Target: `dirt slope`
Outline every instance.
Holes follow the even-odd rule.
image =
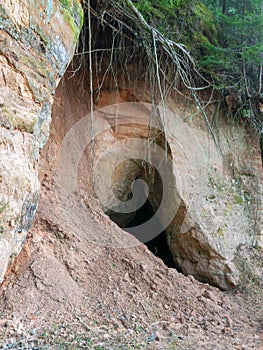
[[[85,236],[59,225],[55,220],[55,213],[59,206],[53,192],[52,183],[46,175],[42,184],[42,194],[37,217],[26,246],[15,262],[2,290],[0,305],[0,343],[2,349],[171,349],[262,349],[262,295],[251,290],[246,293],[239,291],[227,294],[207,285],[199,283],[191,277],[186,277],[173,269],[169,269],[143,245],[127,249],[116,249],[104,247],[94,244]],[[117,237],[125,234],[102,213],[93,198],[89,197],[85,200],[94,209],[89,213],[90,229],[97,235],[111,235]],[[54,213],[54,222],[47,218],[47,214],[52,209]]]

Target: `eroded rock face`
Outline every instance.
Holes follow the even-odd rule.
[[[202,115],[191,104],[185,105],[170,100],[170,108],[172,113],[166,113],[164,128],[166,136],[170,146],[174,164],[174,172],[176,188],[180,195],[182,202],[172,222],[166,230],[168,242],[175,261],[185,274],[191,274],[201,281],[210,283],[224,289],[229,289],[238,283],[238,274],[232,261],[237,248],[240,244],[253,244],[262,241],[262,169],[258,137],[247,137],[245,129],[237,124],[233,127],[224,121],[224,116],[218,116],[217,136],[219,141],[217,146],[208,131]],[[175,123],[173,113],[180,117],[183,123]]]
[[[167,109],[158,113],[156,120],[151,120],[151,124],[163,131],[161,138],[154,137],[146,126],[151,117],[151,106],[147,104],[148,112],[143,103],[127,104],[120,104],[116,107],[105,107],[94,116],[100,128],[100,113],[110,126],[116,124],[111,140],[107,144],[108,164],[97,175],[97,187],[103,191],[103,208],[118,224],[123,225],[122,218],[129,221],[128,213],[112,214],[107,208],[112,208],[117,212],[122,206],[117,199],[128,200],[132,182],[139,177],[145,180],[149,187],[149,200],[155,210],[160,206],[159,219],[166,229],[167,240],[177,266],[186,274],[194,275],[200,281],[212,284],[226,290],[238,284],[238,273],[232,261],[239,244],[253,244],[257,241],[260,245],[262,226],[261,203],[262,189],[262,170],[259,143],[256,137],[248,138],[244,129],[237,125],[233,128],[226,123],[223,116],[218,116],[221,124],[218,129],[219,137],[218,145],[212,140],[212,136],[208,131],[202,114],[194,110],[194,105],[185,106],[182,100],[175,105],[172,95],[167,102]],[[131,160],[120,164],[123,151],[121,140],[125,140],[125,156],[140,154],[142,161]],[[153,171],[147,171],[146,162],[161,171],[162,191]],[[99,161],[105,151],[103,141],[104,137],[102,133],[100,139],[101,145],[96,150],[96,156]],[[156,151],[159,143],[163,148],[168,141],[167,155],[168,160],[164,163],[165,155]],[[112,190],[107,196],[103,181],[111,178]],[[151,236],[151,233],[135,231],[136,236],[144,243],[144,237]],[[140,140],[146,140],[155,147],[150,147]],[[195,119],[189,118],[195,112]],[[173,166],[167,166],[169,159]],[[172,220],[168,219],[172,210]]]
[[[56,86],[63,75],[73,55],[76,43],[82,24],[82,9],[77,0],[72,2],[67,9],[58,1],[19,1],[7,0],[0,4],[0,127],[0,194],[0,283],[11,260],[20,250],[33,220],[37,205],[39,191],[38,172],[39,149],[43,147],[49,137],[49,127],[51,119],[51,107]]]
[[[120,108],[107,108],[99,112],[95,126],[105,131],[97,135],[95,144],[86,141],[90,133],[90,119],[80,130],[84,130],[83,137],[76,133],[61,165],[68,177],[70,162],[81,142],[88,147],[78,165],[78,189],[96,195],[93,186],[92,152],[99,160],[105,150],[115,146],[112,158],[96,179],[98,188],[103,188],[107,179],[113,179],[113,195],[105,193],[106,205],[101,206],[107,214],[112,215],[107,206],[118,211],[120,201],[129,199],[132,182],[139,177],[145,179],[149,185],[149,201],[156,211],[161,200],[161,186],[166,188],[164,203],[158,217],[166,229],[167,240],[176,263],[184,273],[193,275],[200,280],[227,290],[238,283],[238,276],[232,261],[237,247],[241,244],[251,244],[262,239],[262,166],[258,140],[247,135],[243,128],[227,124],[223,115],[218,117],[217,133],[218,145],[215,144],[202,115],[190,98],[170,95],[167,101],[167,110],[160,109],[153,122],[151,107],[143,105],[151,100],[147,83],[121,81],[122,89],[107,88],[107,84],[99,87],[99,95],[96,99],[97,109],[116,103],[137,102],[140,106],[133,104]],[[0,105],[1,111],[0,170],[0,283],[11,260],[21,248],[36,211],[39,191],[38,176],[39,151],[47,142],[51,117],[51,108],[56,87],[72,56],[82,20],[81,7],[77,1],[71,3],[70,8],[65,8],[57,1],[39,2],[7,1],[0,8],[2,20],[0,24]],[[82,84],[81,72],[73,78],[64,82],[57,91],[53,109],[51,137],[42,154],[42,166],[40,178],[46,177],[45,186],[49,194],[46,206],[53,219],[51,201],[53,194],[53,169],[63,140],[72,127],[89,113],[90,93]],[[169,159],[162,186],[159,179],[144,161],[153,161],[160,167],[165,158],[154,151],[148,154],[148,144],[166,149]],[[121,148],[115,145],[121,140],[126,143],[127,153],[131,149],[129,141],[134,138],[138,140],[132,145],[146,157],[138,160],[138,155],[117,166]],[[116,222],[125,223],[131,219],[128,214],[117,214]],[[65,221],[60,212],[56,212],[56,219],[71,224],[70,210]],[[151,125],[162,135],[149,134],[148,124],[151,118]],[[81,215],[76,215],[76,228],[81,229]],[[76,205],[82,200],[75,191]],[[164,217],[173,214],[167,225]],[[87,203],[86,210],[92,208],[92,203]],[[208,113],[211,117],[215,111],[211,109]],[[83,86],[82,94],[79,93],[79,86]]]
[[[153,151],[148,159],[147,144],[139,142],[144,140],[165,148],[165,142],[169,142],[167,150],[173,165],[167,168],[164,184],[168,189],[165,205],[160,215],[160,222],[172,208],[174,216],[166,230],[167,239],[176,264],[186,274],[190,274],[202,282],[213,284],[224,290],[231,288],[238,283],[238,274],[232,261],[237,248],[241,244],[253,244],[256,240],[260,243],[261,219],[262,168],[259,145],[256,138],[248,138],[244,129],[236,125],[232,128],[227,123],[224,116],[218,116],[219,149],[214,142],[201,113],[187,100],[172,96],[168,100],[168,107],[162,123],[160,112],[155,121],[151,120],[151,125],[159,131],[159,137],[155,137],[147,127],[152,106],[146,105],[149,100],[144,93],[146,87],[137,85],[136,92],[131,88],[119,89],[116,95],[105,88],[101,90],[97,107],[98,111],[93,114],[96,132],[101,129],[94,144],[95,164],[104,157],[105,151],[109,158],[104,161],[104,165],[97,173],[96,182],[99,194],[100,189],[103,196],[103,210],[121,226],[125,226],[132,218],[128,213],[118,213],[121,206],[120,199],[124,201],[131,198],[130,194],[133,181],[140,177],[150,184],[149,200],[154,209],[157,210],[161,195],[160,181],[155,177],[154,172],[150,171],[145,162],[132,159],[120,163],[121,154],[128,155],[133,146],[136,154],[144,155],[145,159],[160,164],[163,159],[158,157]],[[94,177],[89,137],[90,117],[85,118],[89,112],[89,91],[83,91],[84,99],[78,97],[77,88],[79,82],[77,78],[58,88],[54,109],[51,138],[45,148],[47,165],[46,171],[55,167],[58,153],[63,140],[70,130],[84,118],[83,124],[71,139],[66,153],[74,158],[76,150],[84,149],[80,144],[84,141],[89,147],[79,164],[78,173],[79,189],[96,195],[93,188]],[[105,183],[109,178],[112,182],[112,192],[105,192]],[[123,104],[128,100],[126,96],[135,96],[136,103]],[[63,126],[60,121],[60,115],[64,116]],[[69,172],[67,167],[65,175],[64,182]],[[119,102],[118,107],[109,105]],[[126,147],[123,154],[122,141]],[[74,174],[70,172],[70,178],[74,178]],[[115,209],[117,214],[112,213],[111,209]],[[160,129],[164,131],[160,137]]]
[[[164,125],[165,137],[169,144],[173,165],[173,169],[167,177],[176,179],[169,183],[165,178],[163,185],[169,187],[166,199],[167,205],[161,216],[164,217],[172,204],[175,211],[174,219],[166,230],[168,243],[177,266],[186,274],[191,274],[201,281],[212,284],[226,290],[238,284],[238,273],[232,261],[237,248],[241,244],[253,244],[257,241],[260,245],[262,237],[262,172],[260,152],[257,138],[247,138],[243,128],[236,126],[232,129],[222,121],[219,131],[219,150],[208,131],[201,115],[197,115],[194,121],[187,123],[187,115],[191,115],[191,110],[187,109],[182,113],[180,103],[177,107],[170,100],[171,112],[165,111]],[[127,132],[127,139],[131,138],[130,132]],[[129,169],[129,174],[133,173]]]

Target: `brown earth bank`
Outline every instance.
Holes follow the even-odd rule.
[[[94,62],[94,75],[87,69],[85,53],[77,54],[65,73],[73,54],[83,19],[83,12],[79,1],[66,2],[50,1],[46,4],[37,0],[29,7],[22,1],[8,1],[0,8],[3,21],[0,42],[1,137],[0,214],[0,349],[188,349],[262,349],[262,340],[262,242],[262,162],[257,135],[253,131],[234,121],[230,114],[218,109],[210,90],[199,94],[207,114],[207,121],[187,90],[179,85],[170,93],[165,94],[168,109],[165,115],[150,102],[160,100],[153,66],[145,67],[145,51],[131,49],[113,60],[106,44],[103,19],[99,18],[98,53]],[[159,248],[151,251],[134,237],[116,225],[123,227],[134,218],[115,209],[130,198],[132,183],[138,178],[146,181],[149,186],[149,201],[153,211],[157,211],[161,196],[165,199],[165,205],[160,213],[160,220],[171,211],[174,216],[165,227],[165,238],[174,266],[169,268],[157,255]],[[112,181],[114,196],[106,194],[106,205],[101,205],[94,187],[94,181],[102,194],[109,177]],[[135,151],[147,151],[145,158],[128,157],[127,162],[118,163],[125,142],[124,154],[129,152],[132,138]],[[94,159],[103,159],[104,151],[118,143],[115,150],[101,168],[95,173]],[[159,163],[155,171],[153,166],[146,164],[150,158]],[[128,62],[129,53],[138,53],[138,57]],[[161,185],[158,172],[165,165]],[[124,43],[121,36],[118,43]]]
[[[262,342],[262,250],[254,248],[241,248],[236,264],[242,273],[242,286],[230,292],[223,292],[211,286],[198,282],[191,276],[186,277],[173,268],[169,268],[144,245],[122,230],[103,213],[97,199],[90,194],[85,194],[82,199],[86,209],[85,216],[77,210],[79,203],[71,202],[76,207],[68,209],[68,220],[63,211],[69,201],[67,193],[57,193],[54,178],[54,155],[63,135],[55,131],[57,108],[55,103],[50,139],[42,152],[40,167],[41,193],[37,215],[25,246],[15,261],[1,289],[0,312],[0,345],[2,349],[164,349],[261,349]],[[78,220],[85,222],[86,230],[71,225],[74,216],[79,215]],[[117,248],[124,245],[131,248]]]
[[[168,268],[142,244],[130,249],[118,249],[103,247],[93,244],[83,235],[63,229],[54,223],[46,220],[40,204],[40,209],[26,245],[16,260],[1,290],[0,313],[0,349],[186,349],[262,349],[262,262],[260,258],[261,252],[254,248],[241,248],[240,255],[246,260],[246,266],[241,266],[244,274],[243,286],[231,292],[222,292],[211,286],[198,282],[191,276],[185,277],[174,269]],[[90,215],[90,220],[95,222],[95,234],[114,234],[121,230],[113,225],[107,217],[95,209]],[[91,197],[89,203],[95,207]],[[92,223],[89,229],[94,230]]]
[[[174,268],[169,268],[143,244],[121,229],[104,214],[90,186],[90,171],[89,154],[85,155],[79,166],[79,181],[83,185],[81,198],[57,189],[55,166],[56,157],[62,141],[69,129],[89,111],[89,103],[83,104],[79,94],[78,79],[75,83],[63,81],[56,93],[52,114],[52,122],[49,141],[41,152],[39,171],[41,190],[37,214],[26,244],[20,254],[15,260],[1,288],[0,313],[0,349],[185,349],[262,349],[262,343],[262,252],[261,248],[241,247],[235,261],[241,275],[241,285],[232,291],[223,292],[207,284],[198,282],[191,276],[186,277]],[[108,93],[106,88],[100,103],[104,105],[114,102],[112,93]],[[107,136],[103,140],[107,143],[111,139]],[[125,90],[123,100],[127,100]],[[122,99],[122,92],[117,98]]]

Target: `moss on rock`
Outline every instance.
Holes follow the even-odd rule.
[[[141,1],[139,0],[134,4],[148,22],[162,32],[167,37],[183,44],[198,58],[204,49],[204,44],[211,43],[216,43],[218,35],[213,13],[200,1],[170,0],[162,1],[157,0],[151,1]]]
[[[63,12],[64,17],[69,24],[74,34],[74,37],[77,42],[84,20],[84,14],[83,9],[79,0],[60,0],[61,6],[61,8]]]

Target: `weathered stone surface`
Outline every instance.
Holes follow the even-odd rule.
[[[56,86],[63,75],[73,55],[77,38],[79,34],[83,18],[81,5],[77,0],[70,3],[67,8],[61,1],[20,1],[6,0],[0,4],[0,144],[0,231],[0,283],[2,280],[6,269],[12,258],[19,252],[26,237],[26,231],[30,228],[37,206],[39,189],[38,178],[38,160],[39,148],[43,147],[49,135],[49,126],[51,119],[51,107]]]
[[[0,243],[2,248],[0,251],[0,266],[1,276],[5,272],[10,258],[18,253],[26,237],[26,233],[32,222],[37,205],[39,186],[37,177],[38,173],[38,141],[32,134],[24,133],[14,130],[13,131],[2,128],[0,132],[0,147],[1,179],[0,184],[1,188],[0,201]]]
[[[162,202],[162,195],[165,196],[164,205],[159,213],[160,219],[166,227],[167,217],[172,208],[175,217],[166,229],[168,243],[176,263],[184,273],[192,275],[201,281],[215,285],[225,290],[238,284],[238,273],[232,261],[235,253],[240,244],[254,244],[257,239],[259,244],[262,230],[262,217],[260,213],[262,209],[262,174],[259,144],[256,138],[248,138],[245,129],[236,125],[233,129],[219,116],[221,123],[219,130],[219,147],[214,143],[201,114],[197,112],[194,122],[187,117],[192,114],[191,106],[182,111],[183,101],[176,106],[171,98],[165,111],[163,121],[161,120],[162,112],[160,108],[160,120],[151,120],[151,125],[164,130],[163,137],[157,138],[147,127],[147,122],[150,118],[151,108],[146,109],[143,104],[137,106],[127,104],[112,108],[108,107],[102,109],[102,114],[111,126],[116,115],[113,141],[105,134],[100,136],[101,147],[96,148],[97,160],[105,150],[105,141],[108,140],[106,148],[109,155],[109,149],[114,147],[115,163],[119,163],[122,150],[118,144],[123,138],[127,144],[127,156],[133,146],[142,155],[143,161],[127,161],[116,166],[112,172],[113,159],[107,159],[109,165],[104,167],[96,179],[98,188],[104,188],[104,179],[112,179],[112,193],[108,196],[103,194],[105,206],[118,212],[118,199],[127,200],[134,180],[139,177],[145,180],[149,187],[149,200],[156,211]],[[128,142],[137,138],[147,139],[151,142],[163,147],[168,141],[168,158],[172,159],[172,167],[168,162],[163,162],[163,153],[156,162],[157,153],[148,148],[138,141]],[[104,205],[104,210],[121,226],[131,219],[129,214],[112,214]],[[147,159],[152,165],[159,164],[165,174],[158,180],[154,172],[146,167]],[[162,180],[162,186],[158,183]]]
[[[185,206],[179,209],[172,223],[167,230],[168,241],[175,260],[184,273],[193,275],[199,280],[213,284],[227,290],[238,283],[238,274],[232,262],[235,253],[239,245],[260,243],[262,235],[262,164],[258,139],[256,135],[248,137],[246,131],[243,127],[236,124],[232,126],[227,123],[224,116],[218,116],[217,136],[219,141],[219,147],[217,147],[207,129],[203,116],[192,106],[182,109],[182,105],[177,105],[171,100],[171,110],[181,117],[192,136],[192,140],[184,137],[182,131],[179,143],[168,137],[174,122],[167,118],[165,124],[166,136],[170,145],[176,169],[175,174],[177,187]],[[196,117],[191,117],[194,112]]]
[[[134,138],[144,139],[164,147],[165,140],[169,143],[168,150],[173,162],[172,167],[167,167],[164,185],[168,187],[169,197],[165,198],[166,206],[160,214],[163,218],[170,209],[174,210],[174,218],[166,230],[167,239],[175,261],[184,273],[192,275],[201,281],[215,285],[223,289],[228,289],[238,284],[238,273],[232,261],[237,248],[241,244],[253,244],[259,239],[262,228],[261,218],[262,170],[260,151],[256,138],[248,137],[245,130],[237,125],[232,128],[227,122],[224,116],[218,116],[218,133],[220,149],[219,151],[208,131],[202,115],[196,110],[194,105],[177,96],[177,100],[172,96],[168,102],[170,113],[166,110],[163,136],[158,137],[149,131],[148,124],[150,111],[142,103],[139,107],[135,104],[107,107],[94,113],[95,131],[103,130],[96,139],[94,146],[96,165],[104,152],[113,149],[102,170],[97,173],[96,181],[98,190],[105,188],[105,181],[112,179],[112,193],[103,192],[104,205],[102,209],[123,227],[132,217],[131,213],[118,214],[119,199],[126,201],[129,197],[132,183],[138,176],[146,180],[149,185],[149,200],[156,211],[161,199],[161,189],[160,182],[145,162],[129,160],[119,165],[121,146],[117,145],[121,141],[127,142],[127,156],[131,148],[128,142]],[[61,143],[67,132],[89,112],[89,97],[82,101],[77,94],[78,79],[59,87],[53,111],[52,137],[44,151],[43,158],[48,160],[46,171],[54,168]],[[94,183],[91,154],[83,153],[82,161],[78,164],[78,174],[79,188],[84,191],[94,193],[92,188]],[[101,89],[98,108],[117,102],[124,103],[128,96],[136,96],[138,102],[145,90],[144,86],[129,94],[126,89],[118,91],[118,97],[114,98],[114,92]],[[90,146],[89,137],[89,118],[85,119],[84,124],[88,131],[81,136],[81,132],[76,132],[69,144],[68,154],[72,151],[71,157],[74,158],[76,150],[83,148],[78,146],[83,142]],[[134,141],[133,146],[138,142],[138,147],[147,160],[147,146],[144,150],[139,141]],[[160,130],[163,124],[158,118],[150,124]],[[69,160],[67,169],[66,178],[71,164]],[[60,119],[61,115],[65,117],[62,125]],[[114,214],[110,208],[114,208],[118,213]],[[142,101],[148,101],[144,94]],[[195,118],[189,118],[195,112]],[[78,115],[74,112],[77,107]],[[85,130],[84,126],[78,131]]]

